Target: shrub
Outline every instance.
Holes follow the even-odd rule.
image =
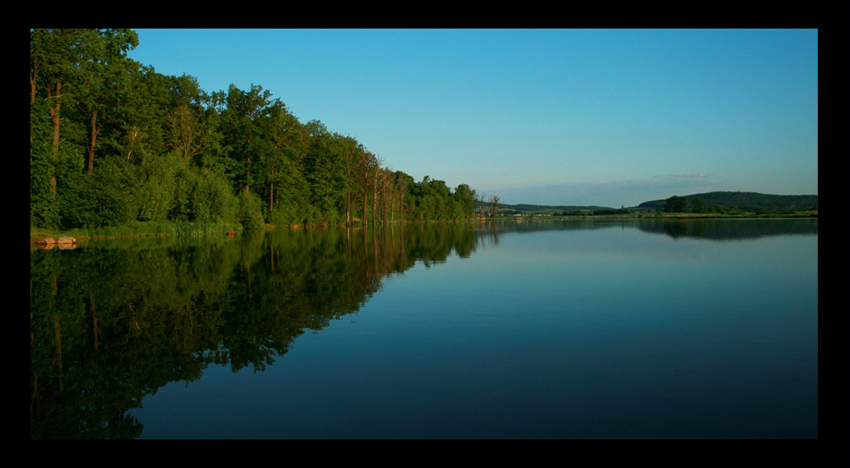
[[[137,209],[130,189],[131,185],[129,181],[133,176],[125,167],[107,162],[100,166],[93,176],[78,175],[74,177],[60,201],[60,211],[63,226],[70,228],[76,227],[91,228],[120,225],[135,219]]]
[[[236,221],[242,225],[245,229],[255,229],[262,228],[264,225],[262,210],[262,202],[258,196],[251,192],[241,191],[237,197],[237,204]]]
[[[191,218],[196,221],[203,222],[226,223],[235,221],[239,203],[225,177],[219,173],[211,172],[207,172],[198,174],[189,196],[189,203]]]
[[[136,218],[141,221],[160,221],[168,219],[174,209],[175,199],[177,174],[181,169],[182,163],[173,155],[168,155],[161,157],[146,157],[137,169],[137,184],[135,189],[139,210]]]

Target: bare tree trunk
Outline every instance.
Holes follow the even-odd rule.
[[[96,144],[96,140],[98,129],[96,125],[97,121],[97,110],[92,112],[91,123],[91,134],[89,151],[88,160],[88,176],[91,177],[93,173],[93,168],[94,152]]]
[[[50,112],[53,130],[53,150],[54,158],[58,158],[60,141],[60,110],[61,102],[59,99],[61,91],[61,82],[56,83],[56,90],[55,95],[51,95],[48,88],[48,99],[55,99],[55,105],[50,108]],[[54,163],[54,167],[51,168],[51,192],[55,194],[57,190],[57,182],[55,174],[55,160]]]
[[[395,199],[395,192],[392,192],[391,198],[390,217],[390,222],[393,223],[394,221]]]
[[[350,192],[348,189],[346,192],[346,199],[345,220],[345,225],[346,227],[350,226]]]
[[[129,132],[130,139],[128,152],[127,153],[126,160],[129,161],[131,157],[134,147],[136,138],[138,135],[139,131],[137,130],[133,130]]]
[[[362,221],[362,225],[365,227],[367,224],[367,215],[368,195],[368,191],[366,186],[364,185],[363,194],[363,198]]]
[[[372,224],[376,225],[377,198],[378,192],[378,172],[380,166],[376,165],[376,169],[373,178],[373,187],[372,210]]]
[[[245,187],[246,193],[250,193],[249,181],[250,177],[250,165],[251,161],[250,158],[250,154],[249,156],[248,154],[246,163],[247,162],[245,174]]]

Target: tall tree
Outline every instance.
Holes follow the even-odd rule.
[[[182,104],[170,111],[167,126],[168,142],[171,149],[177,151],[181,157],[188,160],[192,160],[203,151],[207,141],[204,137],[205,136],[202,121],[197,112],[190,108],[188,104]]]
[[[123,156],[124,160],[138,162],[135,158],[140,157],[162,155],[168,151],[166,132],[168,124],[168,117],[174,107],[169,91],[170,78],[156,72],[153,67],[136,64],[128,69],[130,87],[127,98],[122,104],[123,123],[120,129],[125,134],[124,141]]]
[[[303,127],[294,116],[288,110],[282,101],[277,100],[270,105],[262,123],[264,134],[271,141],[273,150],[269,153],[269,157],[263,161],[263,171],[267,185],[268,207],[270,219],[274,210],[283,203],[285,211],[283,215],[277,217],[281,222],[291,223],[295,222],[294,211],[301,208],[298,200],[306,188],[301,171],[301,161],[306,151],[306,138]],[[281,201],[281,194],[285,196]]]
[[[372,153],[367,151],[363,154],[363,158],[359,162],[357,169],[357,174],[360,181],[360,185],[362,196],[362,223],[365,227],[367,224],[367,211],[368,199],[370,191],[370,181],[374,173],[376,167],[379,167],[379,159]]]
[[[346,226],[350,226],[352,222],[352,196],[357,184],[356,171],[360,161],[364,156],[365,149],[353,137],[347,136],[342,139],[341,143],[345,157],[345,181],[346,185],[345,190],[345,222]]]
[[[270,92],[257,85],[252,85],[250,90],[244,91],[231,84],[224,99],[226,107],[221,116],[221,127],[230,162],[229,171],[231,176],[240,189],[249,192],[255,181],[252,172],[252,157],[256,160],[271,150],[272,145],[265,136],[260,121],[272,103]]]
[[[164,137],[168,150],[175,151],[185,159],[192,161],[200,167],[210,168],[218,165],[221,154],[221,145],[222,137],[219,127],[219,115],[212,105],[212,97],[202,90],[194,77],[185,74],[178,77],[173,76],[165,77],[164,85],[170,99],[170,103],[164,125]]]
[[[491,216],[495,218],[500,205],[500,197],[496,195],[491,195],[489,199],[489,201],[491,208]]]
[[[98,31],[89,29],[33,29],[30,38],[30,74],[31,106],[35,106],[38,98],[45,100],[52,127],[52,159],[49,165],[51,192],[56,193],[55,165],[60,151],[60,132],[62,104],[70,101],[69,94],[79,92],[79,86],[84,80],[85,69],[82,65],[92,60],[97,55],[95,51]],[[40,117],[36,113],[35,118]]]
[[[459,184],[454,193],[454,197],[460,210],[458,214],[460,218],[470,218],[474,217],[475,213],[476,193],[466,184]]]
[[[310,189],[310,199],[314,207],[322,217],[329,221],[335,220],[343,203],[343,195],[346,185],[346,172],[347,152],[341,135],[329,131],[325,125],[316,119],[305,124],[305,130],[308,138],[307,151],[304,158],[304,174]]]
[[[405,210],[404,205],[405,195],[407,194],[408,190],[414,183],[413,178],[407,174],[401,171],[397,171],[395,174],[395,185],[399,193],[399,198],[400,202],[399,207],[399,215],[400,223],[404,223],[404,214]]]
[[[82,112],[87,116],[90,129],[88,143],[87,172],[90,178],[93,172],[95,152],[101,132],[107,125],[119,126],[122,118],[136,110],[141,94],[136,86],[139,78],[139,64],[126,57],[127,52],[138,45],[138,38],[136,33],[130,30],[99,30],[96,38],[92,40],[94,56],[80,64],[83,75],[83,82],[80,88],[79,97]]]
[[[385,224],[387,220],[387,199],[392,198],[393,186],[393,171],[388,168],[378,165],[374,177],[373,213],[373,219],[378,212],[380,222]]]

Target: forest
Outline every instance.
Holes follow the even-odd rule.
[[[157,73],[154,67],[129,59],[127,53],[139,45],[137,33],[128,29],[30,29],[30,229],[87,230],[120,227],[138,232],[218,231],[234,227],[255,228],[270,226],[367,225],[408,221],[458,220],[475,217],[476,193],[465,183],[451,189],[444,181],[426,176],[418,182],[402,171],[394,169],[355,138],[332,130],[318,120],[300,122],[281,100],[258,84],[242,90],[231,84],[228,90],[204,91],[192,75],[172,76]]]

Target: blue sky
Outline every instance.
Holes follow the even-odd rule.
[[[302,123],[318,119],[334,132],[354,137],[393,170],[402,170],[420,181],[425,174],[452,187],[465,182],[480,193],[499,195],[503,202],[568,205],[634,206],[644,201],[717,190],[789,194],[818,194],[818,30],[740,30],[406,29],[334,30],[312,29],[138,29],[140,44],[129,56],[165,75],[193,75],[206,92],[260,85],[282,101]]]

